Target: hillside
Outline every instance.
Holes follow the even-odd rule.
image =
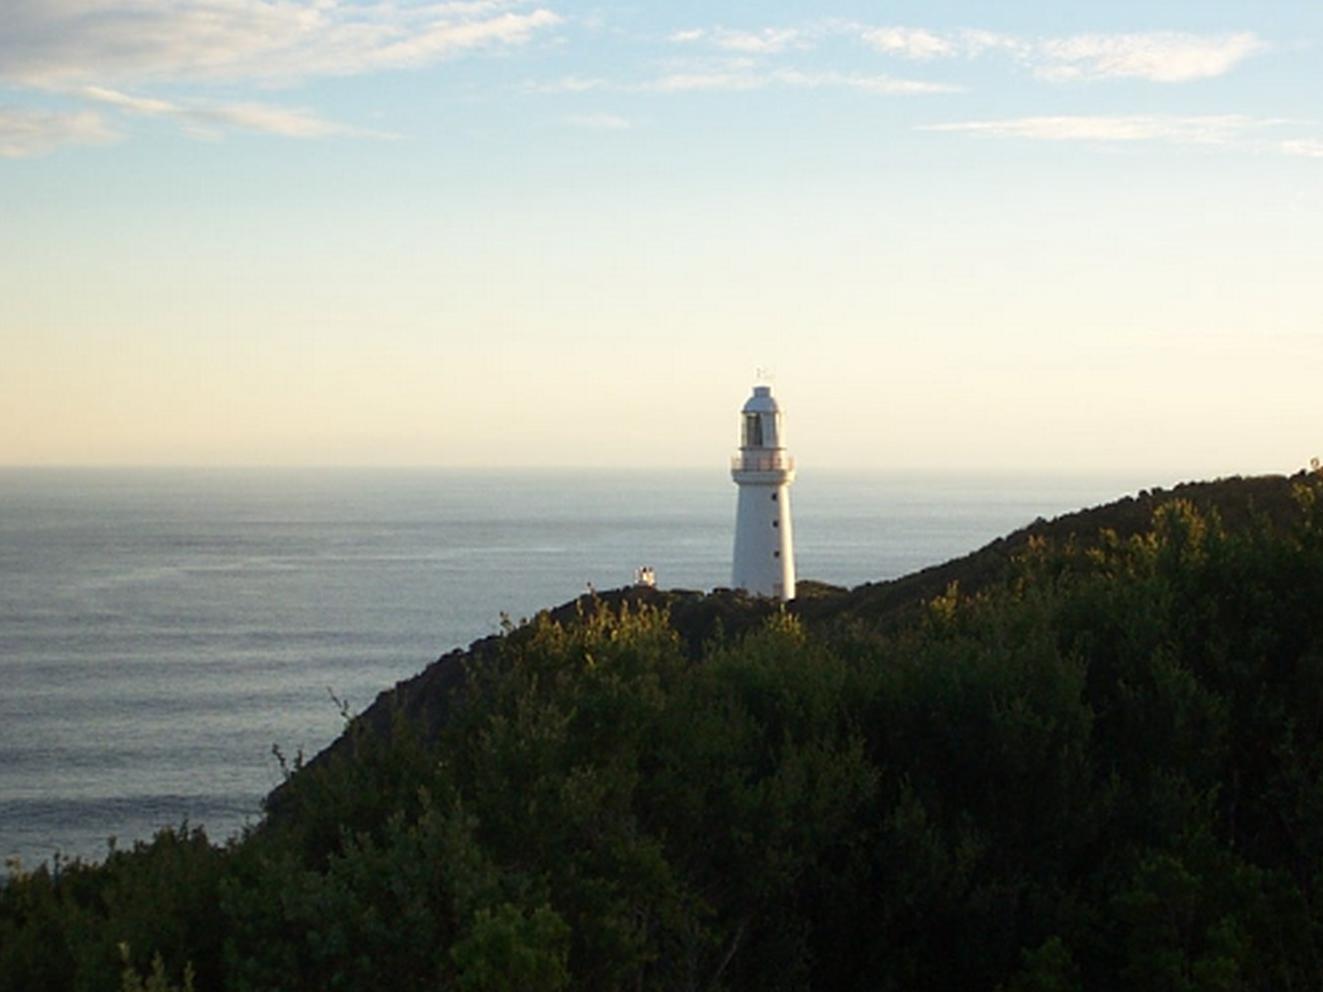
[[[1303,475],[1187,485],[1036,523],[965,557],[898,580],[845,590],[811,583],[788,609],[730,592],[620,590],[571,602],[448,656],[381,696],[328,751],[291,773],[259,828],[221,847],[187,826],[110,855],[103,865],[65,864],[13,876],[0,891],[0,990],[136,988],[157,961],[148,987],[213,989],[712,990],[1270,990],[1323,988],[1323,477]]]
[[[1304,472],[1290,478],[1278,475],[1183,483],[1168,491],[1159,487],[1100,506],[1078,510],[1050,520],[1039,519],[971,553],[896,579],[867,583],[849,590],[810,579],[799,582],[799,597],[787,610],[813,627],[850,622],[882,627],[896,622],[954,585],[968,595],[1006,578],[1014,561],[1035,539],[1060,546],[1073,541],[1082,546],[1094,546],[1105,531],[1124,539],[1148,530],[1156,508],[1174,499],[1186,500],[1202,513],[1215,513],[1230,530],[1243,530],[1257,518],[1285,527],[1299,515],[1292,488],[1308,477]],[[553,623],[574,624],[582,615],[603,608],[618,612],[622,604],[665,610],[691,658],[697,658],[713,639],[730,640],[754,629],[779,609],[773,602],[724,588],[705,593],[688,590],[627,587],[579,597],[546,612]],[[387,731],[401,713],[429,739],[444,722],[455,689],[464,678],[465,667],[499,651],[503,635],[492,635],[444,655],[417,675],[383,692],[358,719],[360,724],[378,733]],[[348,750],[351,733],[345,734],[313,763]],[[279,811],[282,789],[269,799],[270,808]]]

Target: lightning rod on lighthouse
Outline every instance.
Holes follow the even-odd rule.
[[[795,597],[795,571],[789,488],[795,477],[794,459],[785,450],[781,411],[768,386],[759,385],[741,410],[741,450],[732,460],[732,478],[739,488],[731,586],[756,594],[789,600]]]

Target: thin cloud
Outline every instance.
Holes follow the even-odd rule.
[[[1061,115],[923,125],[919,130],[976,134],[994,137],[1054,141],[1117,142],[1164,141],[1187,144],[1227,144],[1263,127],[1281,123],[1277,120],[1256,119],[1238,115],[1205,115],[1183,116],[1149,115]]]
[[[1270,45],[1250,31],[1211,35],[1170,31],[1118,33],[1092,33],[1047,37],[1024,37],[979,29],[941,31],[913,25],[872,25],[840,20],[827,20],[797,28],[772,27],[740,31],[718,27],[689,29],[670,34],[669,41],[686,44],[701,43],[723,49],[758,55],[776,54],[791,48],[809,48],[829,37],[851,37],[882,55],[914,61],[969,59],[997,53],[1019,62],[1040,78],[1053,81],[1131,78],[1163,83],[1180,83],[1224,75],[1248,59],[1269,50]]]
[[[898,78],[883,75],[849,74],[832,71],[810,72],[793,69],[777,69],[768,71],[738,70],[678,73],[669,74],[644,85],[644,89],[662,92],[709,91],[749,91],[775,86],[806,89],[848,88],[885,95],[916,95],[961,92],[961,87],[949,84]]]
[[[715,72],[681,72],[668,74],[646,84],[644,88],[664,92],[679,92],[709,90],[737,91],[764,88],[770,81],[769,75],[739,71],[717,71]]]
[[[0,43],[0,79],[23,85],[54,88],[119,81],[236,79],[288,80],[422,66],[453,55],[484,48],[518,46],[563,20],[549,9],[515,10],[510,2],[427,3],[407,6],[390,3],[360,4],[341,0],[8,0]]]
[[[1323,140],[1313,139],[1294,139],[1281,142],[1281,150],[1288,155],[1323,159]]]
[[[596,77],[567,76],[560,79],[547,82],[532,82],[525,84],[524,89],[529,92],[548,94],[575,93],[582,93],[609,87],[607,79]]]
[[[588,130],[626,130],[632,127],[630,120],[617,115],[605,113],[572,115],[564,119],[565,123],[572,127]]]
[[[221,124],[253,132],[305,139],[334,136],[392,138],[397,136],[385,132],[369,131],[327,120],[309,111],[252,102],[247,102],[192,109],[185,111],[199,121],[211,120]]]
[[[783,51],[794,44],[800,38],[800,33],[793,29],[764,28],[758,31],[747,32],[735,31],[719,32],[714,40],[716,44],[723,49],[752,54],[770,54]]]
[[[1099,35],[1093,34],[1046,40],[1036,50],[1043,60],[1037,71],[1048,79],[1103,78],[1134,78],[1157,82],[1174,83],[1221,76],[1246,59],[1265,50],[1268,46],[1254,34],[1247,32],[1221,36],[1205,36],[1167,32],[1140,34]]]
[[[667,40],[673,43],[688,44],[705,41],[723,50],[755,55],[775,54],[803,43],[804,37],[802,30],[791,28],[767,27],[753,30],[735,30],[723,28],[706,29],[702,28],[677,31],[668,36]]]
[[[316,138],[332,136],[381,137],[395,137],[386,133],[365,131],[325,119],[307,110],[254,102],[219,104],[181,104],[156,98],[136,96],[104,87],[87,86],[77,90],[78,95],[135,115],[176,119],[189,132],[200,137],[215,137],[219,129],[229,128],[295,138]]]
[[[1033,39],[980,30],[965,30],[943,33],[907,26],[872,27],[850,24],[848,28],[866,45],[881,53],[916,60],[959,57],[974,58],[989,52],[1003,52],[1028,65],[1041,78],[1058,81],[1082,79],[1134,78],[1155,82],[1178,83],[1224,75],[1246,59],[1266,51],[1269,45],[1252,32],[1212,35],[1171,32],[1092,34]]]
[[[954,41],[920,28],[898,27],[880,27],[862,30],[861,38],[865,43],[878,51],[888,54],[898,54],[911,59],[927,59],[955,55],[958,47]]]
[[[768,84],[769,78],[757,57],[742,54],[700,58],[686,57],[667,61],[661,74],[653,78],[639,81],[610,80],[598,77],[583,81],[573,77],[541,84],[531,84],[530,89],[543,93],[561,93],[603,89],[625,92],[633,91],[674,92],[713,90],[745,90],[762,88]]]
[[[959,54],[968,57],[977,57],[989,52],[1002,52],[1023,59],[1028,59],[1034,48],[1034,41],[1010,35],[979,29],[966,29],[958,32],[957,50]]]
[[[135,96],[104,87],[96,86],[85,86],[77,90],[78,94],[86,98],[136,114],[150,116],[169,115],[177,112],[179,108],[170,102],[160,99]]]
[[[118,136],[99,115],[91,111],[59,112],[0,106],[0,158],[18,159],[45,155],[64,145],[101,144],[116,140]]]
[[[793,70],[780,70],[770,74],[771,80],[788,85],[807,88],[840,87],[887,95],[910,95],[937,94],[961,92],[963,88],[957,85],[917,80],[903,79],[882,75],[850,74],[835,72],[810,73]]]

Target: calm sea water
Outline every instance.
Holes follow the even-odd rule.
[[[661,586],[705,589],[727,583],[736,492],[724,472],[484,472],[409,470],[7,470],[0,470],[0,854],[31,865],[54,854],[103,857],[110,836],[124,846],[186,820],[221,839],[257,818],[262,797],[280,780],[271,746],[313,754],[337,735],[342,722],[332,694],[360,711],[383,689],[414,674],[445,651],[497,630],[502,611],[518,618],[574,597],[590,582],[600,590],[626,584],[639,564],[655,566]],[[1115,498],[1145,481],[1120,478],[857,476],[808,472],[792,490],[799,575],[845,585],[894,577],[969,551],[1029,521]]]

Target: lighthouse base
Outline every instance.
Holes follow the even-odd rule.
[[[784,483],[770,485],[741,482],[739,486],[733,560],[732,587],[757,595],[773,597],[786,601],[795,597],[795,575],[789,494],[789,486]]]

